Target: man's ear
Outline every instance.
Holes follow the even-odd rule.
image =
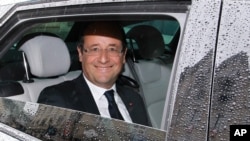
[[[126,59],[127,49],[126,47],[123,54],[123,64],[127,63],[126,62]]]
[[[83,55],[81,47],[77,46],[78,55],[80,63],[81,61],[82,63],[82,55]]]

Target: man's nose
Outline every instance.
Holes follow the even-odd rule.
[[[108,60],[109,62],[109,55],[107,50],[104,49],[100,51],[99,56],[99,61],[103,63],[107,62]]]

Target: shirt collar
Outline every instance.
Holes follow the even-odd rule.
[[[90,81],[83,75],[84,78],[89,87],[92,94],[95,100],[99,100],[103,95],[105,91],[113,89],[115,94],[116,92],[116,84],[113,84],[111,88],[109,89],[107,89],[97,86]]]

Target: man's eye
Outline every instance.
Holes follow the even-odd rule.
[[[91,48],[90,50],[93,52],[98,52],[99,50],[99,48]]]
[[[117,49],[115,48],[109,48],[108,50],[111,52],[117,52]]]

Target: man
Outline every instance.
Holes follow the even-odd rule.
[[[44,89],[38,99],[38,103],[42,103],[91,113],[100,115],[106,117],[110,117],[120,119],[126,121],[146,125],[150,125],[144,103],[140,95],[133,90],[123,86],[117,82],[119,76],[125,62],[126,50],[125,35],[123,30],[116,22],[93,22],[86,27],[84,31],[79,44],[77,48],[80,61],[82,65],[82,74],[77,78],[71,81],[67,81],[60,84],[48,87]]]

